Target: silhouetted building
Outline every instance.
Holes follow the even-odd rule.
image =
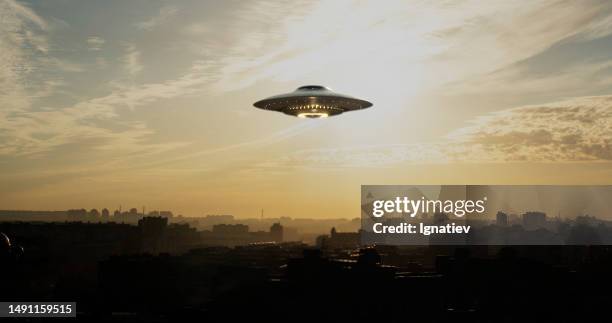
[[[61,222],[70,220],[68,217],[68,211],[40,211],[18,210],[0,210],[0,221],[54,221]]]
[[[159,216],[167,218],[173,218],[174,216],[172,212],[170,211],[160,211],[159,214]]]
[[[137,224],[140,219],[144,217],[144,214],[138,213],[138,211],[136,208],[132,208],[127,212],[115,211],[114,214],[112,221],[123,223]]]
[[[68,220],[72,221],[87,221],[87,211],[84,209],[71,209],[67,211]]]
[[[101,212],[101,217],[103,221],[109,221],[110,217],[110,212],[107,208],[103,208]]]
[[[318,320],[346,322],[406,322],[597,322],[607,315],[609,299],[600,295],[602,290],[611,285],[612,249],[608,246],[515,246],[511,247],[471,246],[458,248],[451,246],[380,246],[355,248],[353,243],[360,233],[331,231],[323,242],[347,243],[347,248],[317,250],[302,245],[270,242],[280,227],[272,225],[269,231],[234,231],[233,239],[255,243],[233,247],[196,247],[200,234],[186,224],[173,224],[163,217],[145,217],[139,221],[139,226],[113,223],[42,223],[0,222],[0,249],[0,285],[4,289],[0,300],[41,301],[75,300],[79,305],[79,316],[88,321],[100,322],[117,321],[192,322],[194,316],[205,322],[287,322],[314,322]],[[610,235],[607,224],[585,218],[566,223],[560,234],[578,243],[597,243],[595,234]],[[154,246],[160,241],[161,250],[183,250],[180,254],[141,254],[141,243],[146,239]],[[493,230],[524,232],[520,226],[501,228],[487,226]],[[206,231],[209,237],[221,239],[233,235]],[[15,245],[23,245],[26,253],[17,260]],[[546,229],[526,232],[541,237]],[[400,298],[402,306],[390,308]],[[368,297],[376,302],[363,302]]]
[[[214,225],[212,230],[214,233],[223,234],[239,234],[248,233],[250,228],[246,225],[240,224],[216,224],[218,225]]]
[[[271,225],[270,231],[249,231],[249,226],[242,224],[220,224],[214,225],[212,231],[201,231],[200,234],[202,244],[210,246],[235,246],[246,245],[254,243],[279,243],[283,241],[283,227],[278,223]]]
[[[140,228],[141,236],[141,250],[145,252],[154,253],[158,253],[164,249],[164,244],[166,231],[168,224],[168,219],[163,217],[144,217],[138,221],[138,227]]]
[[[221,224],[229,224],[234,222],[234,216],[230,215],[207,215],[203,218],[203,222],[210,225]]]
[[[496,225],[503,227],[509,226],[508,225],[508,216],[506,213],[499,211],[496,215]]]
[[[535,230],[546,227],[546,214],[542,212],[527,212],[523,214],[523,225],[526,231],[527,230]]]
[[[270,228],[270,237],[272,241],[279,243],[283,241],[283,226],[279,223],[274,223]]]
[[[338,232],[334,226],[330,231],[330,235],[328,236],[324,235],[317,238],[317,246],[323,249],[349,249],[358,248],[360,245],[360,236],[359,232]]]

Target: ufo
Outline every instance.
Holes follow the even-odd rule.
[[[364,100],[337,93],[326,87],[318,85],[306,85],[298,88],[294,91],[289,93],[274,96],[255,102],[254,106],[261,109],[280,112],[285,114],[302,118],[324,118],[341,114],[346,112],[368,108],[372,106],[372,103]]]

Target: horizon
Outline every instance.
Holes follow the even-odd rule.
[[[266,216],[262,217],[258,216],[238,216],[231,214],[215,214],[209,213],[201,215],[186,215],[178,213],[174,214],[174,211],[170,210],[156,210],[146,211],[146,213],[141,213],[142,210],[138,210],[138,215],[148,216],[150,212],[160,212],[169,211],[173,213],[173,219],[181,216],[184,218],[201,218],[219,216],[231,216],[236,220],[246,219],[251,220],[266,220],[288,218],[292,220],[343,220],[352,221],[361,218],[359,217],[328,217],[324,218],[312,217],[295,217],[287,215],[275,216]],[[89,212],[93,209],[100,211],[106,208],[93,208],[89,209],[85,208],[72,208],[68,209],[56,209],[52,210],[40,209],[0,209],[0,212],[67,212],[71,210],[85,210]],[[107,208],[110,212],[119,211],[119,209],[114,209]],[[124,213],[129,212],[130,207],[126,210],[120,211]],[[2,221],[1,217],[0,221]]]

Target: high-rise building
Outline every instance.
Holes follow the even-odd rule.
[[[283,226],[279,223],[274,223],[270,228],[270,235],[272,240],[279,243],[283,241]]]
[[[526,231],[527,230],[536,230],[540,228],[544,228],[546,224],[546,214],[542,212],[540,212],[530,211],[523,214],[523,225]]]
[[[504,227],[508,225],[508,216],[506,213],[499,211],[496,215],[496,224],[499,226]]]

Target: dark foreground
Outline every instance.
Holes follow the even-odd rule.
[[[203,247],[179,254],[121,254],[97,244],[71,245],[71,239],[57,241],[11,236],[12,246],[3,245],[1,263],[2,301],[77,301],[78,321],[105,322],[192,322],[317,322],[321,321],[364,322],[604,322],[612,310],[612,248],[605,246],[582,247],[562,246],[480,247],[462,248],[440,246],[403,248],[380,246],[374,248],[322,250],[296,243],[274,244],[257,244],[241,247]],[[53,319],[59,322],[72,319]]]

